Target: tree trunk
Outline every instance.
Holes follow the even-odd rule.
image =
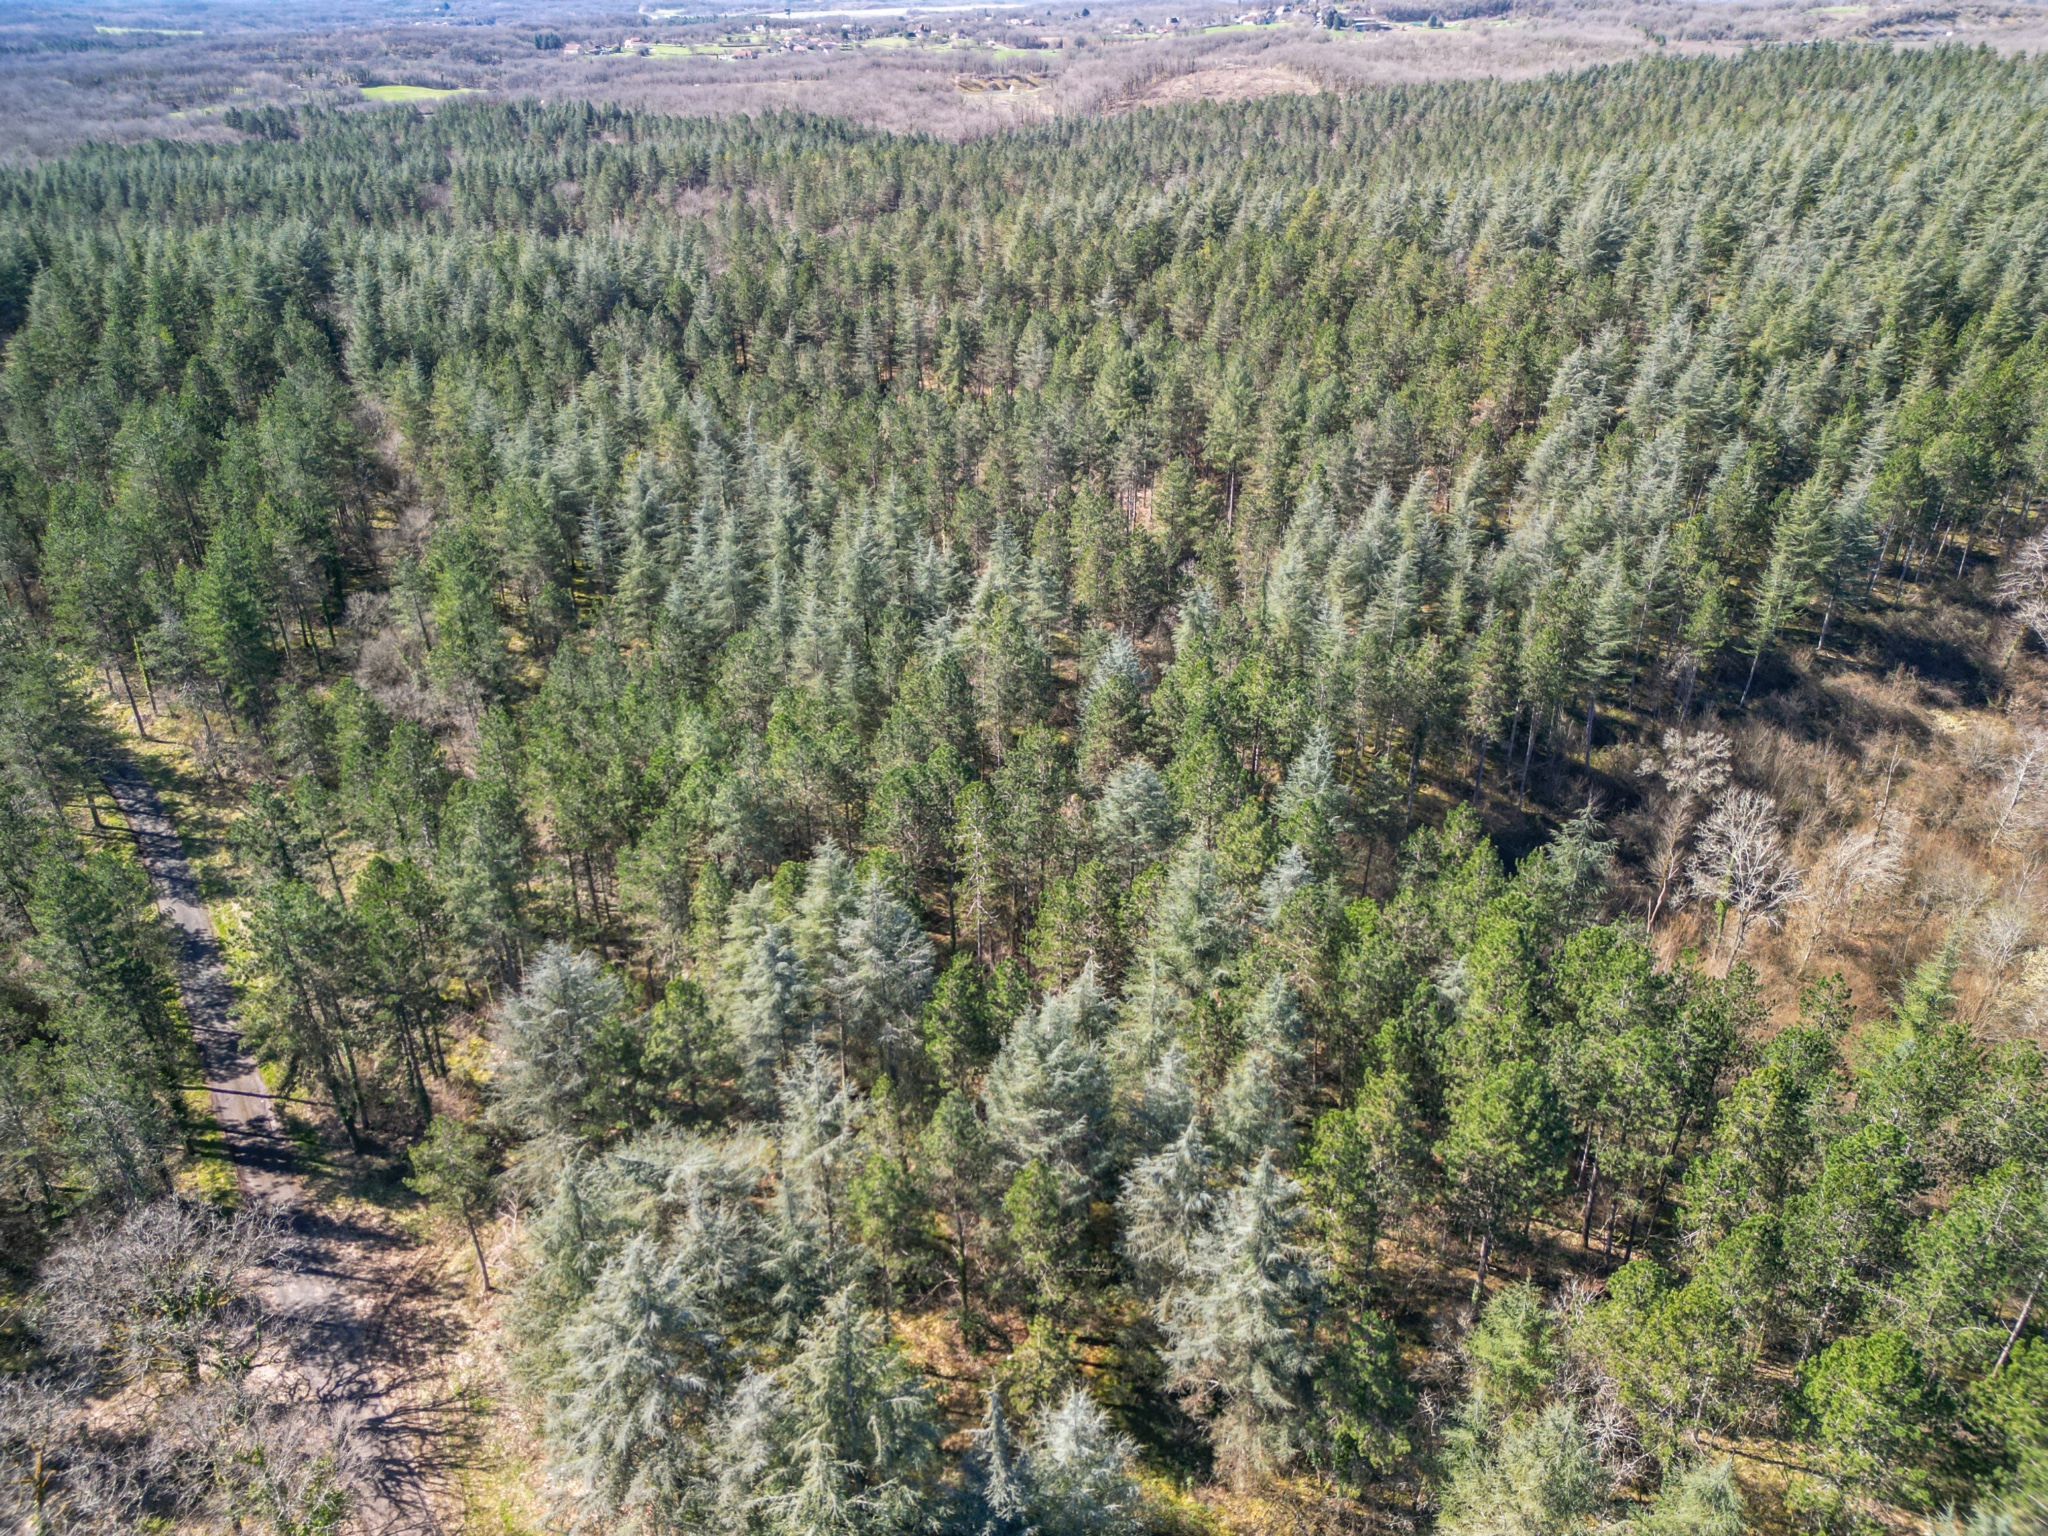
[[[1404,808],[1403,832],[1404,836],[1411,825],[1419,771],[1419,764],[1424,742],[1424,728],[1419,724],[1415,730],[1412,743]]]
[[[418,1054],[415,1049],[411,1026],[401,1003],[397,1011],[398,1032],[409,1076],[423,1124],[430,1124],[432,1119],[431,1101],[425,1087]]]
[[[1694,657],[1686,669],[1684,683],[1678,707],[1678,721],[1682,725],[1689,714],[1691,701],[1698,675],[1698,658]]]
[[[1996,1376],[2008,1362],[2015,1344],[2027,1321],[2043,1280],[2048,1271],[2038,1273],[2015,1322],[1989,1374]]]
[[[1528,784],[1538,731],[1535,711],[1532,707],[1527,740],[1518,791],[1517,804],[1519,809],[1526,800]]]
[[[1489,1268],[1493,1244],[1493,1226],[1489,1223],[1482,1234],[1475,1277],[1471,1299],[1474,1304],[1479,1302],[1484,1293],[1484,1284]]]
[[[122,684],[138,734],[145,741],[149,740],[147,731],[143,724],[129,678],[122,660],[117,656],[114,661],[116,671],[120,677]]]
[[[493,1289],[488,1272],[485,1257],[475,1225],[469,1214],[465,1208],[464,1215],[465,1225],[472,1240],[474,1252],[478,1262],[483,1292],[489,1294]]]

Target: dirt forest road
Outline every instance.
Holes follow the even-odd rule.
[[[105,778],[173,930],[180,989],[201,1057],[212,1108],[234,1166],[240,1200],[274,1209],[301,1240],[298,1263],[265,1286],[265,1303],[299,1325],[305,1339],[300,1366],[312,1391],[344,1412],[367,1435],[373,1458],[373,1488],[357,1515],[360,1529],[383,1536],[436,1536],[449,1529],[447,1485],[462,1408],[442,1374],[466,1333],[453,1302],[454,1284],[434,1251],[415,1244],[375,1212],[338,1216],[313,1198],[294,1164],[292,1147],[235,1021],[233,994],[213,918],[203,900],[180,837],[154,787],[133,764],[123,762]]]

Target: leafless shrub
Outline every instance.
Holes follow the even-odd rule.
[[[0,1525],[58,1536],[112,1536],[141,1529],[222,1529],[341,1533],[359,1529],[371,1485],[368,1445],[343,1412],[321,1403],[287,1350],[258,1363],[259,1345],[291,1337],[266,1321],[254,1284],[260,1271],[285,1261],[293,1245],[279,1221],[264,1214],[221,1215],[202,1206],[167,1199],[77,1235],[45,1263],[32,1319],[58,1368],[0,1379]]]
[[[232,1515],[253,1516],[262,1526],[279,1532],[332,1531],[360,1528],[350,1516],[361,1512],[370,1486],[371,1461],[363,1438],[338,1409],[309,1400],[258,1390],[243,1380],[180,1400],[175,1420],[159,1432],[160,1451],[205,1475],[184,1480],[184,1486],[207,1486]]]
[[[1960,736],[1958,750],[1962,766],[1967,773],[1980,778],[1995,778],[2000,776],[2011,755],[2011,735],[1997,719],[1975,720]]]
[[[85,1396],[80,1383],[48,1372],[27,1376],[0,1376],[0,1522],[12,1529],[33,1531],[45,1523],[43,1512],[52,1501],[78,1433],[77,1425]]]
[[[257,1271],[283,1263],[293,1247],[288,1232],[273,1215],[245,1211],[226,1217],[199,1203],[168,1198],[134,1210],[122,1218],[89,1230],[57,1249],[44,1264],[35,1313],[38,1332],[54,1350],[80,1363],[99,1363],[124,1381],[136,1381],[166,1371],[192,1384],[210,1375],[246,1371],[262,1338],[262,1316],[252,1291]]]
[[[93,1412],[77,1379],[45,1375],[0,1381],[0,1516],[11,1528],[57,1536],[122,1536],[140,1529],[193,1528],[335,1533],[356,1530],[370,1487],[370,1459],[362,1436],[337,1412],[287,1390],[281,1380],[260,1388],[249,1378],[218,1382],[157,1401],[140,1421],[106,1409]]]
[[[1970,952],[1985,980],[1986,991],[1979,1008],[1979,1015],[1995,1007],[2014,972],[2024,958],[2039,932],[2039,915],[2029,893],[2023,889],[1992,905],[1983,913],[1971,933]]]
[[[2048,945],[2031,951],[2021,958],[2019,965],[2020,995],[2016,1001],[2023,1026],[2038,1037],[2048,1032]]]
[[[2044,647],[2048,647],[2048,595],[2037,595],[2024,599],[2015,605],[2014,612],[2018,624],[2020,637],[2031,632]]]

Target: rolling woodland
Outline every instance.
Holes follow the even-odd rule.
[[[1828,45],[1069,119],[954,143],[798,114],[691,120],[569,102],[234,114],[235,143],[98,146],[0,173],[0,1206],[10,1263],[0,1354],[0,1500],[25,1530],[379,1530],[375,1448],[330,1406],[287,1391],[261,1276],[290,1263],[291,1233],[237,1190],[204,1098],[174,951],[107,783],[132,767],[176,805],[228,955],[240,1028],[303,1146],[452,1254],[473,1311],[505,1529],[720,1533],[1248,1531],[2026,1533],[2048,1524],[2048,523],[2048,60]],[[486,1528],[451,1492],[438,1530]]]

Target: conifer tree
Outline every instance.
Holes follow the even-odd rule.
[[[1297,999],[1283,977],[1275,976],[1247,1013],[1241,1027],[1249,1042],[1218,1094],[1216,1106],[1217,1139],[1238,1165],[1248,1165],[1264,1154],[1286,1154],[1293,1144],[1293,1109],[1289,1078],[1298,1063],[1302,1026]]]
[[[1269,1154],[1260,1158],[1224,1199],[1212,1230],[1198,1243],[1190,1273],[1166,1298],[1167,1362],[1176,1391],[1193,1411],[1214,1419],[1212,1432],[1220,1462],[1237,1477],[1286,1465],[1299,1450],[1317,1357],[1313,1328],[1322,1287],[1296,1234],[1304,1215],[1298,1204],[1300,1187],[1276,1169]]]
[[[1092,671],[1082,702],[1079,766],[1084,780],[1100,783],[1141,744],[1139,739],[1144,721],[1143,667],[1135,645],[1121,630],[1112,632]]]
[[[1561,1185],[1570,1132],[1554,1090],[1539,1067],[1525,1060],[1510,1060],[1475,1078],[1456,1095],[1442,1149],[1448,1192],[1478,1244],[1473,1296],[1481,1296],[1497,1236],[1515,1219],[1526,1214]]]
[[[860,889],[853,913],[840,922],[829,981],[843,1034],[861,1050],[892,1061],[907,1046],[931,986],[934,951],[911,910],[892,896],[878,874],[870,872]]]
[[[1131,1440],[1113,1429],[1106,1413],[1079,1387],[1070,1390],[1057,1407],[1044,1408],[1033,1421],[1031,1443],[1024,1465],[1026,1501],[1035,1529],[1049,1536],[1132,1536],[1144,1528],[1145,1501],[1131,1470],[1137,1448]]]
[[[722,1339],[698,1305],[687,1276],[662,1263],[650,1239],[641,1235],[629,1241],[599,1277],[590,1296],[564,1327],[560,1343],[563,1367],[550,1404],[549,1430],[590,1500],[609,1512],[657,1498],[688,1475],[691,1426],[702,1423],[715,1398],[724,1365]]]
[[[788,1536],[863,1536],[911,1528],[923,1503],[937,1434],[925,1392],[874,1314],[861,1309],[850,1288],[829,1296],[815,1321],[806,1327],[793,1357],[770,1378],[757,1378],[737,1391],[718,1456],[725,1513],[741,1527]]]
[[[1179,1138],[1158,1153],[1138,1161],[1125,1178],[1119,1203],[1124,1250],[1143,1280],[1160,1290],[1192,1269],[1198,1243],[1207,1233],[1215,1203],[1216,1161],[1203,1136],[1199,1122],[1191,1117]]]
[[[973,1482],[975,1528],[983,1536],[1023,1536],[1030,1528],[1030,1490],[1023,1470],[1023,1450],[1009,1428],[999,1392],[992,1387],[987,1394],[987,1404],[981,1426],[975,1431],[969,1461]]]
[[[1091,1037],[1093,1022],[1075,994],[1084,988],[1079,980],[1066,998],[1057,995],[1024,1012],[1016,1021],[988,1073],[982,1094],[990,1132],[1008,1169],[1016,1170],[1037,1159],[1061,1176],[1067,1200],[1080,1198],[1102,1169],[1109,1150],[1105,1133],[1110,1111],[1110,1081],[1100,1050]]]
[[[751,899],[736,904],[730,916],[720,966],[725,1014],[730,1027],[746,1094],[757,1103],[767,1100],[777,1071],[809,1033],[815,1021],[815,990],[812,976],[794,943],[787,925],[768,918],[763,909],[768,903]]]
[[[543,950],[529,966],[520,991],[501,1007],[493,1028],[496,1068],[493,1080],[498,1112],[512,1129],[526,1136],[557,1140],[601,1137],[611,1128],[619,1109],[618,1053],[624,997],[619,982],[595,957],[556,945]]]
[[[1282,834],[1300,849],[1318,876],[1335,870],[1343,836],[1349,829],[1350,812],[1348,791],[1335,775],[1332,743],[1327,729],[1318,723],[1290,767],[1275,802],[1275,814]]]
[[[1094,823],[1097,841],[1128,882],[1163,850],[1170,841],[1175,819],[1165,784],[1149,762],[1135,757],[1124,762],[1109,777],[1095,811]]]

